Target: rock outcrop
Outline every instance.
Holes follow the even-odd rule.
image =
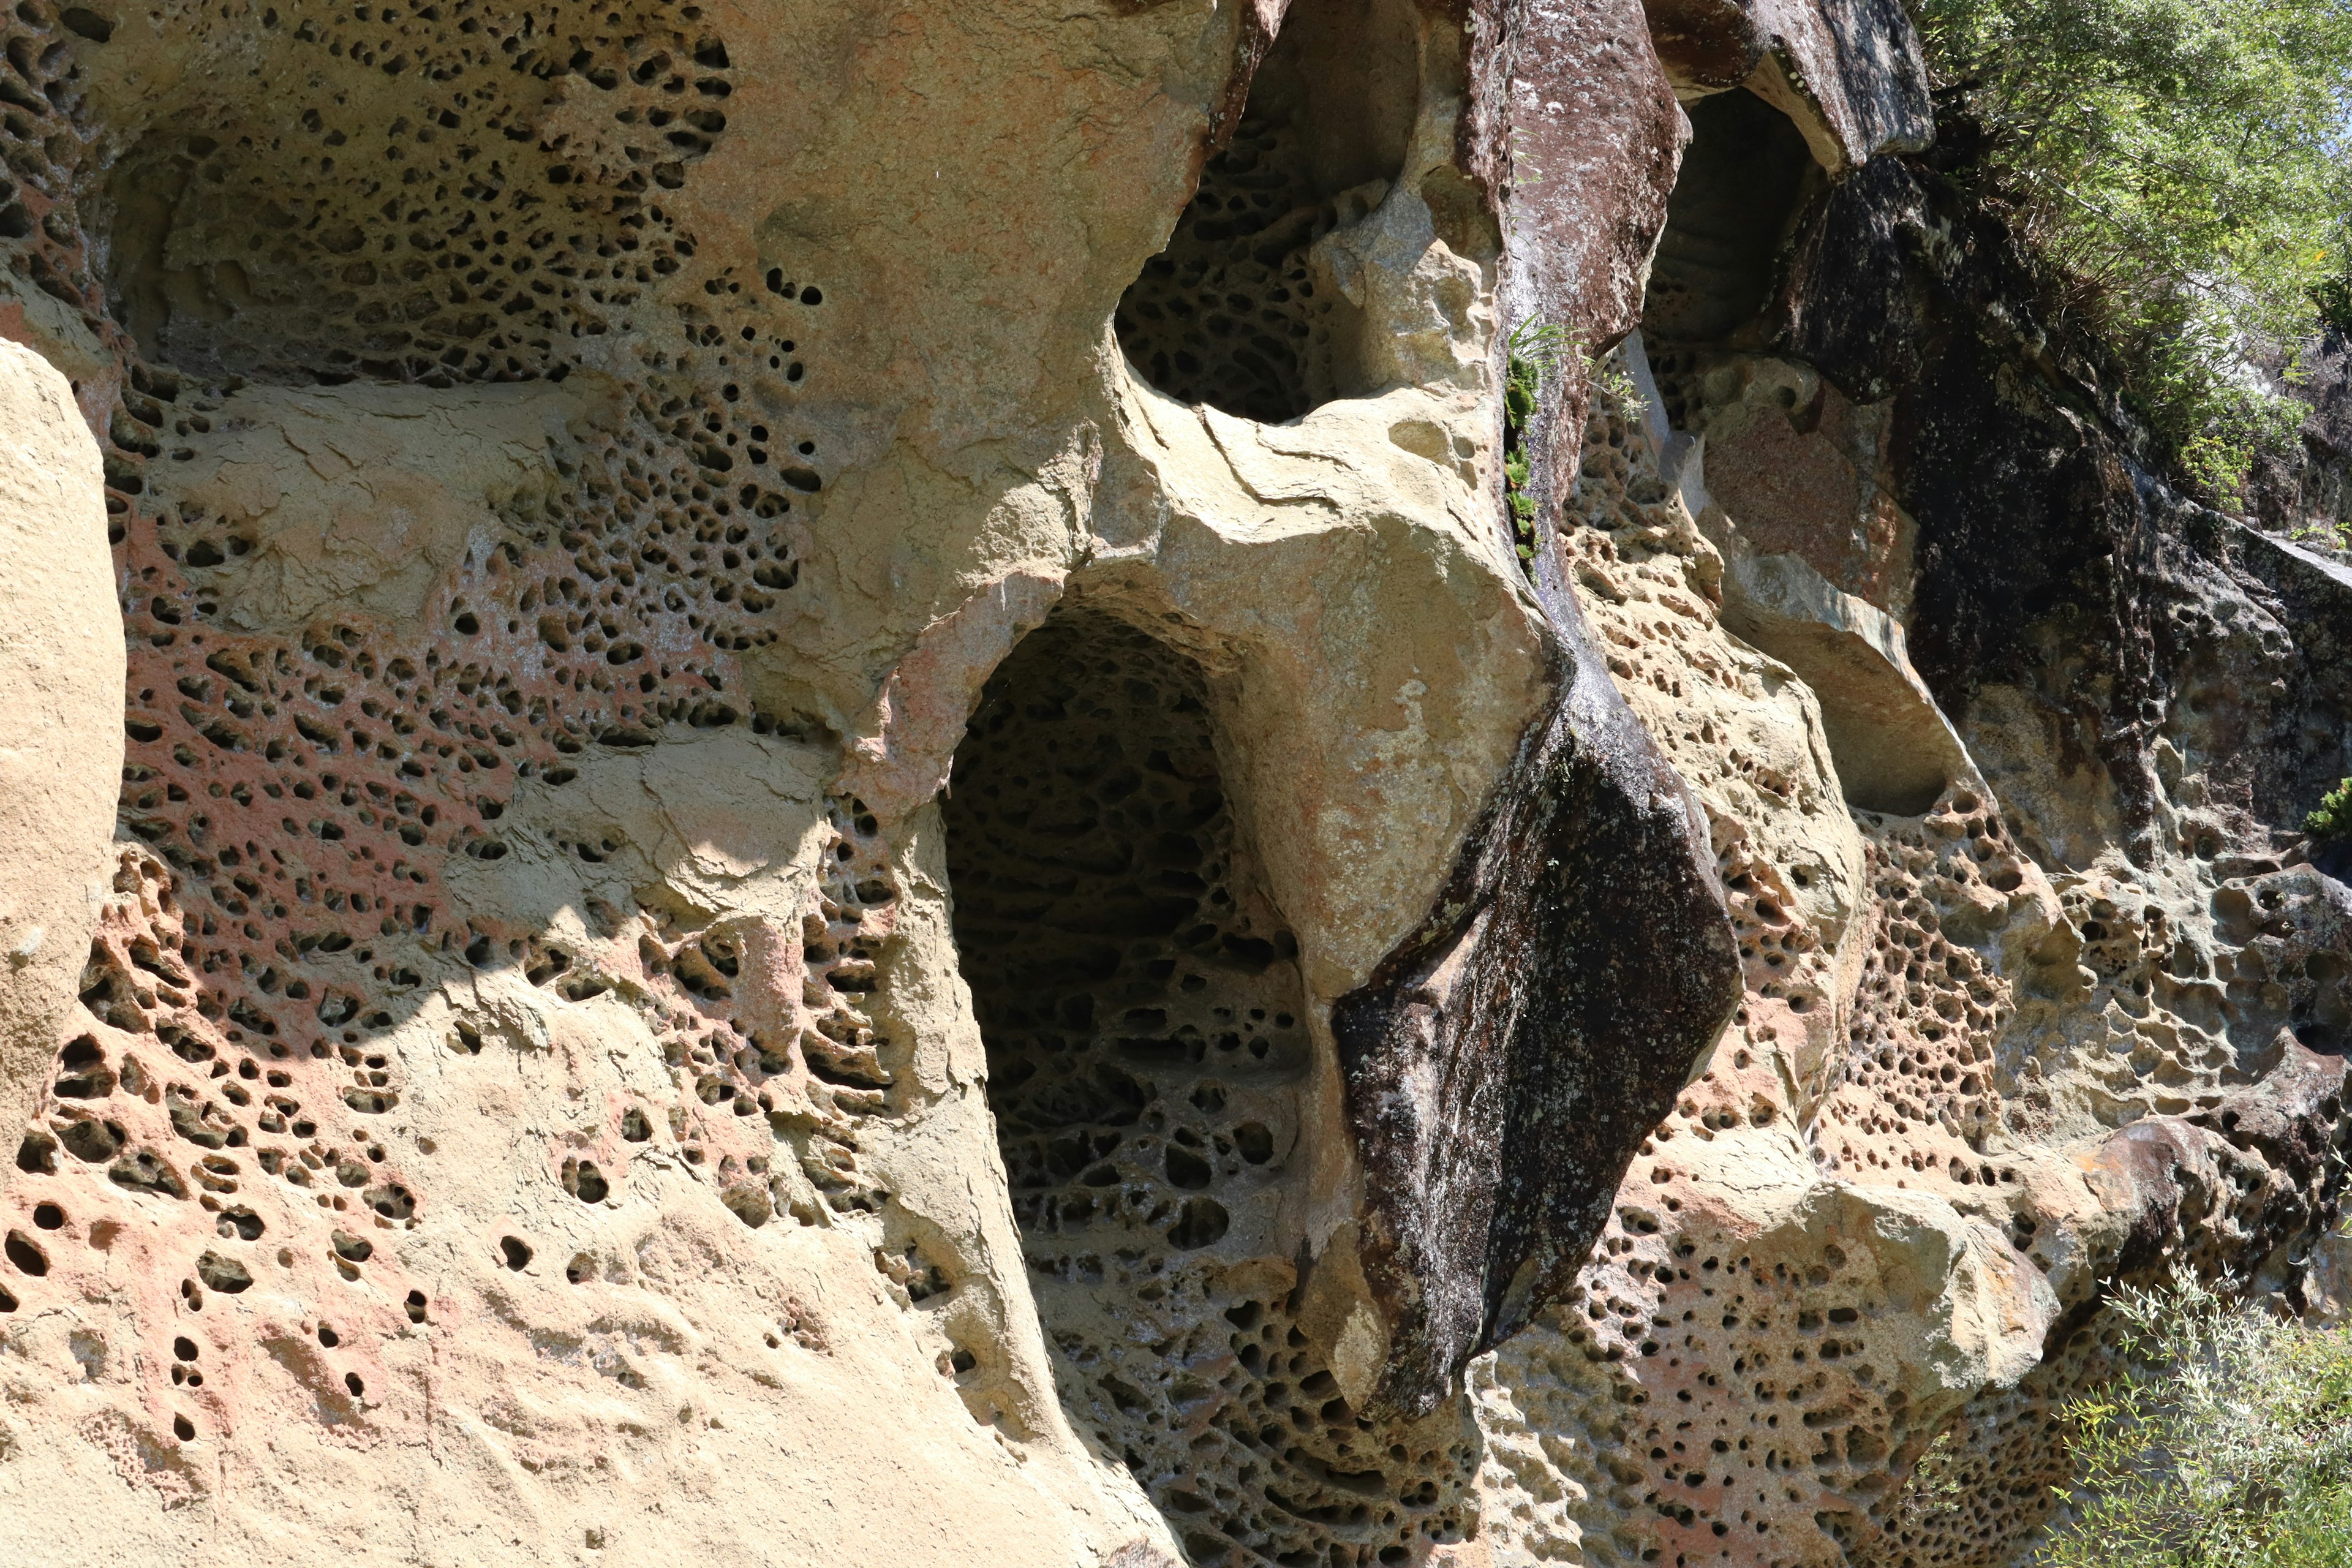
[[[679,4],[91,8],[26,0],[5,19],[0,230],[12,742],[0,814],[0,1101],[16,1156],[0,1186],[0,1531],[35,1563],[109,1549],[172,1562],[766,1563],[1999,1564],[2028,1548],[2065,1460],[2053,1411],[2106,1365],[2105,1293],[2188,1264],[2317,1312],[2352,1295],[2336,1216],[2352,1013],[2352,890],[2294,826],[2352,761],[2343,564],[2177,496],[2076,352],[2040,326],[2007,238],[1948,194],[1916,39],[1892,0],[1118,0],[1072,8]],[[1934,1443],[1959,1492],[1905,1490]]]

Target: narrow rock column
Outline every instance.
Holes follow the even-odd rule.
[[[107,878],[124,747],[122,726],[125,653],[108,541],[100,455],[65,378],[40,357],[15,343],[0,342],[0,1126],[22,1126],[70,1006]]]

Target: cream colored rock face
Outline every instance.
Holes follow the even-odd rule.
[[[1349,27],[1376,26],[1401,92],[1373,184],[1339,205],[1309,179],[1297,253],[1335,311],[1318,330],[1339,370],[1286,426],[1175,401],[1128,365],[1112,322],[1123,291],[1170,234],[1241,23],[1224,4],[1072,12],[565,5],[540,11],[12,13],[12,47],[78,109],[86,139],[9,121],[9,149],[50,205],[9,278],[8,328],[70,374],[106,451],[129,635],[67,576],[27,655],[79,649],[55,723],[125,830],[90,940],[91,820],[24,879],[52,991],[84,1001],[6,1062],[18,1155],[1,1218],[28,1250],[0,1331],[0,1539],[91,1540],[173,1562],[837,1562],[1167,1563],[1221,1551],[1447,1554],[1475,1528],[1474,1461],[1458,1408],[1403,1446],[1325,1415],[1333,1362],[1361,1381],[1360,1311],[1324,1271],[1318,1313],[1286,1315],[1285,1281],[1356,1209],[1325,1012],[1418,921],[1546,691],[1534,602],[1488,522],[1495,235],[1460,220],[1464,38],[1412,5],[1323,3],[1268,79],[1346,88]],[[1164,1344],[1127,1346],[1114,1389],[1082,1321],[1139,1322],[1160,1265],[1129,1269],[1127,1307],[1033,1286],[990,1102],[965,954],[940,793],[991,675],[1043,623],[1146,636],[1188,692],[1197,784],[1221,804],[1219,885],[1244,889],[1259,922],[1190,1004],[1220,1030],[1263,941],[1286,991],[1282,1103],[1171,1078],[1167,1104],[1205,1118],[1198,1158],[1255,1183],[1189,1227],[1139,1196],[1123,1246],[1232,1299],[1202,1329],[1222,1409],[1328,1426],[1307,1448],[1273,1447],[1236,1414],[1222,1470],[1179,1445],[1161,1472],[1130,1462],[1200,1409],[1203,1373]],[[22,374],[25,487],[71,485],[95,537],[96,459],[61,458],[63,395]]]
[[[18,345],[0,344],[0,1115],[21,1123],[73,1018],[73,997],[99,904],[110,889],[113,815],[123,744],[119,707],[123,653],[106,542],[106,512],[96,451],[63,375]]]
[[[1268,4],[607,5],[66,8],[27,0],[5,16],[0,349],[0,668],[16,750],[0,754],[0,1105],[16,1153],[0,1189],[0,1539],[24,1562],[1005,1563],[1975,1563],[2026,1535],[2053,1470],[2046,1412],[2100,1370],[2095,1346],[2041,1363],[2050,1330],[2109,1273],[2153,1187],[2132,1141],[2156,1118],[2221,1117],[2309,973],[2279,929],[2333,918],[2312,872],[2233,873],[2186,847],[2240,826],[2177,752],[2158,780],[2170,849],[2137,867],[2116,851],[2113,803],[2072,788],[2024,696],[1989,692],[1965,746],[1908,661],[1911,525],[1879,483],[1891,430],[1798,365],[1727,353],[1601,396],[1556,546],[1616,687],[1703,804],[1745,971],[1745,1005],[1633,1162],[1579,1286],[1419,1421],[1364,1415],[1389,1347],[1357,1254],[1362,1204],[1329,1015],[1427,915],[1558,672],[1497,507],[1498,234],[1466,171],[1472,37],[1408,0],[1295,0],[1226,153],[1202,168],[1204,129]],[[2304,1202],[2293,1171],[2212,1139],[2185,1160],[2221,1205]],[[1937,1440],[1967,1508],[1902,1493]],[[1638,258],[1592,249],[1588,293],[1631,292]],[[1851,105],[1797,136],[1850,163]],[[1778,62],[1766,96],[1811,114]]]
[[[1838,512],[1778,512],[1759,530],[1707,489],[1715,441],[1762,441],[1807,471],[1849,461],[1831,420],[1802,432],[1779,412],[1792,367],[1727,355],[1675,390],[1682,431],[1671,440],[1636,341],[1624,351],[1626,395],[1596,410],[1562,540],[1573,584],[1622,691],[1706,805],[1747,967],[1748,996],[1731,1031],[1635,1160],[1576,1294],[1472,1370],[1472,1394],[1485,1443],[1484,1524],[1498,1561],[1620,1563],[1663,1552],[1688,1563],[2002,1564],[2026,1547],[2067,1470],[2051,1413],[2108,1373],[2103,1337],[2079,1332],[2045,1362],[2053,1329],[2115,1268],[2148,1194],[2134,1150],[2179,1139],[2184,1184],[2210,1182],[2215,1211],[2172,1243],[2192,1263],[2244,1242],[2262,1204],[2312,1202],[2293,1152],[2277,1142],[2239,1150],[2150,1119],[2235,1128],[2247,1080],[2295,1068],[2284,1000],[2244,981],[2293,972],[2283,934],[2315,927],[2327,895],[2307,868],[2224,878],[2211,850],[2231,832],[2168,746],[2167,851],[2144,868],[2125,859],[2106,803],[2068,792],[2063,761],[2000,691],[1979,705],[1977,734],[1998,748],[1999,767],[1980,771],[1908,664],[1901,624],[1871,598],[1833,586],[1827,572],[1899,605],[1906,585],[1873,586],[1899,530],[1864,554]],[[2002,806],[2012,791],[2043,854],[2092,862],[2052,878],[2013,839]],[[2305,1298],[2325,1310],[2340,1287],[2340,1249],[2321,1248]],[[1902,1490],[1932,1444],[1936,1487]]]

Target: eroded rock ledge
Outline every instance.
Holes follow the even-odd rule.
[[[2352,890],[2292,826],[2352,761],[2344,567],[2177,497],[2068,348],[2036,323],[2006,237],[1948,196],[1914,37],[1893,1],[1168,0],[1070,6],[68,6],[25,0],[0,51],[0,374],[17,594],[0,616],[15,785],[0,806],[0,1100],[15,1156],[0,1191],[0,1525],[37,1563],[95,1541],[165,1561],[1089,1563],[2004,1564],[2028,1548],[2064,1462],[2049,1413],[2105,1367],[2107,1292],[2187,1262],[2312,1311],[2339,1311]],[[1906,1498],[1917,1456],[1948,1433],[1968,1484],[1953,1505]],[[1507,426],[1502,387],[1547,325],[1567,340]]]

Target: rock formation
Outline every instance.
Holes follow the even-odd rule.
[[[2055,1410],[2114,1353],[2105,1294],[2187,1262],[2317,1312],[2352,1297],[2337,1215],[2352,1014],[2352,872],[2294,831],[2352,760],[2352,571],[2174,492],[2083,351],[2040,325],[2008,238],[1951,195],[1910,25],[1883,0],[1083,0],[1077,6],[172,1],[142,10],[23,0],[0,64],[0,421],[5,445],[0,1081],[15,1157],[0,1176],[0,1534],[22,1561],[894,1563],[2001,1565],[2029,1547],[2065,1464]],[[2338,504],[2322,441],[2263,515]],[[1939,1440],[1958,1499],[1905,1489]]]

